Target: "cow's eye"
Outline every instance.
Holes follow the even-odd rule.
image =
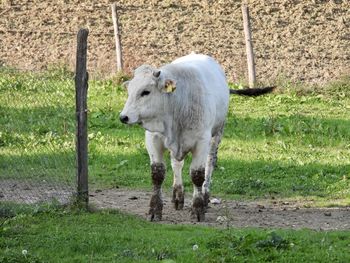
[[[142,91],[141,96],[141,97],[146,96],[150,94],[150,92],[151,91],[146,90]]]

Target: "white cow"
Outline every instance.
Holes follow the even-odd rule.
[[[161,220],[163,204],[161,190],[161,186],[165,176],[165,166],[163,155],[167,148],[171,154],[171,165],[174,173],[173,190],[173,201],[176,209],[182,209],[184,204],[184,189],[182,179],[182,170],[186,154],[192,152],[192,162],[190,168],[190,173],[194,188],[193,194],[192,211],[198,221],[204,220],[206,207],[209,200],[209,188],[215,160],[214,159],[222,134],[228,107],[230,92],[224,72],[218,63],[209,56],[197,54],[191,54],[180,58],[158,69],[148,65],[143,65],[136,69],[133,78],[125,84],[128,91],[128,98],[119,118],[122,122],[128,124],[139,124],[146,129],[146,146],[150,157],[153,188],[153,194],[151,198],[149,211],[151,220]],[[250,88],[248,93],[231,90],[231,92],[243,95],[261,95],[257,93],[267,93],[258,88],[255,94]]]

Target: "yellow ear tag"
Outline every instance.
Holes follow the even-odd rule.
[[[167,83],[166,88],[165,86],[166,93],[171,93],[175,91],[176,90],[176,86],[175,86],[171,83]]]

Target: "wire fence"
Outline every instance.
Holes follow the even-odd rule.
[[[0,68],[0,201],[31,204],[43,202],[51,202],[68,203],[76,191],[75,160],[75,136],[74,83],[71,76],[51,71],[39,74],[22,73],[14,70]]]

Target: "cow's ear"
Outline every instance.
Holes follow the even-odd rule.
[[[158,86],[161,91],[165,93],[171,93],[175,91],[176,89],[176,81],[172,79],[166,78],[163,73],[159,70],[155,70],[153,73],[153,75],[158,81]]]
[[[121,86],[126,90],[127,90],[128,86],[130,82],[131,81],[127,81],[123,82]]]
[[[168,79],[164,81],[166,82],[165,83],[163,88],[162,89],[163,92],[167,93],[171,93],[175,91],[176,89],[176,82],[174,80]]]

